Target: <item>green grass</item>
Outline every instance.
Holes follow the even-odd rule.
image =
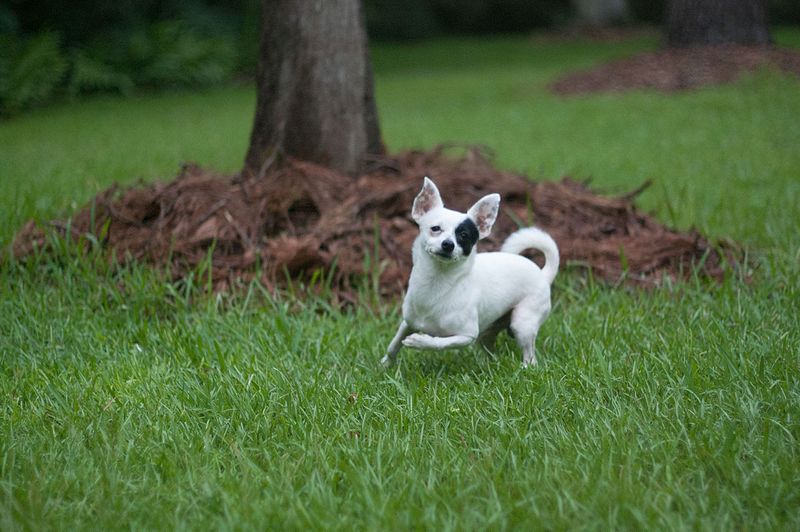
[[[543,86],[561,72],[655,46],[655,41],[547,43],[520,38],[486,40],[446,40],[411,46],[381,46],[374,51],[381,118],[386,141],[393,150],[453,140],[480,142],[495,148],[500,166],[528,171],[535,178],[592,177],[596,187],[612,192],[632,189],[647,177],[655,181],[640,201],[667,222],[744,242],[756,269],[747,284],[734,275],[718,286],[698,279],[646,293],[610,288],[568,273],[556,280],[553,313],[539,335],[539,367],[522,371],[514,342],[504,338],[495,359],[475,349],[440,353],[402,351],[399,370],[383,372],[376,365],[398,321],[396,304],[362,305],[345,313],[331,310],[324,301],[266,297],[256,285],[227,296],[204,295],[202,270],[192,282],[173,286],[145,267],[110,268],[100,255],[79,256],[66,244],[53,255],[0,267],[0,529],[232,528],[241,529],[576,528],[797,529],[800,524],[800,326],[800,149],[800,93],[797,80],[764,71],[729,86],[670,96],[646,92],[561,99],[546,94]],[[253,97],[248,87],[100,100],[44,109],[0,124],[0,243],[6,243],[29,216],[46,219],[67,214],[113,181],[169,179],[185,159],[230,172],[240,164],[249,134]],[[799,46],[799,30],[779,31],[778,41]]]

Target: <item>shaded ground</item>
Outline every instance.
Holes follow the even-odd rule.
[[[567,75],[550,84],[549,89],[558,94],[565,95],[599,92],[622,91],[634,89],[652,89],[671,92],[732,82],[744,73],[756,71],[763,68],[772,68],[800,76],[800,51],[785,48],[730,45],[724,45],[663,50],[640,54]]]
[[[408,214],[425,174],[436,180],[447,206],[464,211],[482,195],[496,191],[502,196],[501,213],[491,235],[481,246],[483,251],[497,249],[504,238],[520,226],[536,224],[550,232],[561,249],[562,263],[590,267],[596,276],[614,283],[623,279],[639,285],[654,285],[668,278],[684,278],[695,269],[712,278],[721,277],[723,258],[698,232],[683,233],[671,230],[635,209],[631,199],[641,191],[612,199],[595,194],[583,184],[565,177],[561,182],[529,182],[524,176],[494,169],[478,148],[470,148],[463,157],[451,158],[441,147],[431,152],[408,151],[391,160],[374,161],[373,169],[355,180],[314,164],[290,160],[282,167],[269,172],[263,180],[240,181],[234,177],[217,175],[189,164],[174,181],[126,189],[114,187],[102,192],[67,223],[51,221],[50,228],[77,236],[90,233],[118,258],[139,260],[166,267],[175,280],[185,276],[210,256],[214,286],[220,291],[259,275],[268,288],[282,285],[287,271],[293,278],[308,278],[316,269],[333,267],[332,287],[339,298],[354,301],[354,286],[367,270],[380,272],[381,292],[389,296],[401,293],[411,268],[411,246],[418,230]],[[19,258],[48,243],[46,232],[30,220],[15,238],[14,251]]]

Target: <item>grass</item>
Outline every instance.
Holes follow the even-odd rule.
[[[798,81],[763,71],[734,85],[669,96],[644,92],[562,100],[546,94],[544,84],[561,72],[656,45],[654,41],[545,43],[517,37],[488,40],[450,40],[374,49],[382,126],[389,147],[397,149],[455,139],[486,143],[497,151],[499,165],[527,171],[536,178],[589,177],[603,191],[628,190],[649,177],[656,181],[641,202],[667,222],[744,242],[757,268],[749,284],[733,275],[719,286],[698,279],[646,293],[615,289],[566,273],[556,281],[553,312],[538,340],[540,368],[522,371],[514,343],[504,338],[494,359],[474,349],[442,353],[402,352],[400,369],[383,373],[376,364],[398,321],[396,305],[364,304],[348,312],[332,311],[324,301],[266,297],[255,284],[232,296],[203,295],[202,270],[193,282],[174,286],[140,265],[114,270],[98,255],[79,256],[66,243],[52,256],[0,264],[0,528],[9,529],[227,528],[244,529],[570,528],[797,529],[800,524],[800,327],[800,213]],[[254,102],[249,87],[99,100],[43,110],[0,124],[0,242],[7,243],[25,219],[63,216],[111,182],[170,177],[183,159],[233,172],[243,156]],[[782,30],[778,40],[800,46],[800,31]]]

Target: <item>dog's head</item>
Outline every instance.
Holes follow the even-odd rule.
[[[477,241],[489,235],[498,214],[500,199],[499,194],[491,194],[483,197],[470,208],[467,213],[462,213],[445,208],[436,185],[426,176],[422,189],[415,199],[412,208],[412,217],[419,227],[422,246],[425,252],[440,262],[456,262],[469,256],[474,250]]]

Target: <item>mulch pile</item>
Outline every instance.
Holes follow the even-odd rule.
[[[550,84],[550,90],[561,95],[572,95],[585,93],[623,91],[634,89],[652,89],[668,92],[673,92],[735,81],[744,73],[770,68],[800,76],[800,52],[792,49],[764,46],[721,45],[664,50],[640,54],[567,75]]]
[[[116,185],[100,193],[71,219],[71,223],[52,222],[44,229],[31,220],[21,229],[12,247],[19,258],[47,245],[47,230],[71,231],[75,237],[91,232],[117,260],[133,259],[164,267],[178,280],[197,268],[210,255],[214,287],[221,291],[261,274],[260,280],[272,289],[284,285],[287,273],[293,278],[307,279],[319,268],[329,268],[335,295],[345,301],[355,301],[355,287],[368,269],[379,272],[382,295],[393,296],[402,293],[411,268],[411,247],[418,230],[410,217],[411,204],[426,174],[435,180],[448,207],[464,211],[485,193],[498,192],[502,196],[501,213],[490,237],[482,243],[482,250],[494,250],[520,225],[537,225],[549,231],[560,247],[563,263],[592,269],[596,278],[647,286],[687,276],[695,269],[712,278],[721,278],[725,259],[700,233],[672,231],[636,209],[631,200],[642,190],[620,197],[605,197],[594,193],[584,184],[565,177],[561,182],[532,182],[521,175],[495,169],[481,150],[473,147],[457,157],[446,155],[447,148],[440,147],[430,152],[410,151],[393,158],[374,162],[373,169],[355,179],[307,162],[289,160],[259,180],[217,175],[194,165],[186,165],[174,181],[124,189]]]

